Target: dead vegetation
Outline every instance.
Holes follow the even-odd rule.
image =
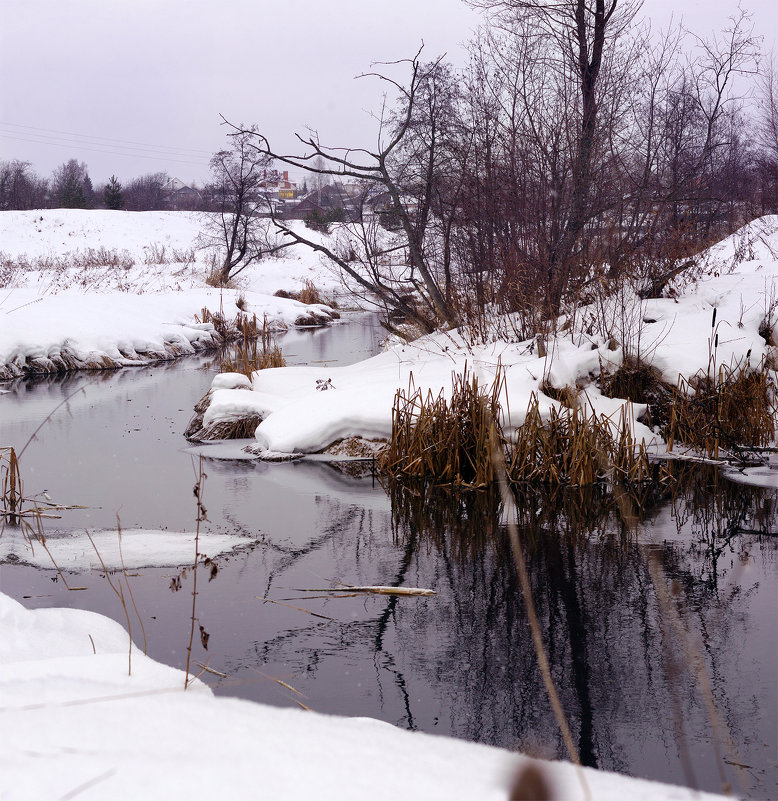
[[[656,479],[656,472],[643,443],[635,443],[626,409],[622,410],[620,418],[615,425],[608,419],[586,411],[578,406],[573,408],[552,406],[547,421],[541,415],[538,398],[534,393],[530,399],[524,423],[518,428],[514,441],[510,444],[507,465],[507,476],[513,482],[525,482],[555,485],[588,486],[607,479],[629,485],[637,485]]]
[[[321,292],[311,280],[304,280],[302,289],[298,291],[278,290],[273,294],[277,297],[296,300],[307,305],[315,305],[313,304],[326,305],[333,307],[337,306],[332,300],[325,298]]]
[[[642,361],[626,357],[623,363],[613,374],[601,369],[599,383],[601,391],[606,397],[627,399],[634,403],[647,405],[647,412],[641,420],[651,427],[657,425],[663,428],[669,423],[673,399],[673,387],[663,381],[658,370]]]
[[[48,548],[42,520],[59,517],[57,512],[81,507],[60,505],[50,500],[46,494],[25,497],[20,466],[20,458],[27,446],[25,445],[19,453],[12,447],[0,447],[0,536],[4,533],[6,525],[19,529],[26,544],[33,553],[36,547],[40,547],[46,552],[64,585],[69,590],[82,590],[86,588],[70,586],[65,576]],[[38,430],[50,419],[52,412],[38,428]]]
[[[509,442],[499,426],[502,415],[500,397],[504,390],[504,375],[500,370],[488,393],[480,388],[477,377],[454,373],[450,401],[442,392],[436,397],[430,392],[399,390],[395,398],[391,439],[376,461],[380,474],[409,480],[427,479],[437,484],[473,489],[489,486],[496,480],[494,452],[502,455],[509,480],[514,483],[528,482],[555,485],[586,486],[606,479],[631,485],[652,481],[657,477],[657,468],[651,463],[644,445],[635,442],[626,411],[615,425],[609,420],[586,412],[578,406],[553,406],[547,420],[541,414],[537,394],[531,397],[524,422]],[[574,395],[567,398],[572,405]]]
[[[230,348],[223,352],[219,362],[220,372],[229,372],[240,373],[251,379],[252,374],[259,370],[285,366],[285,360],[280,349],[273,341],[272,334],[265,316],[260,327],[255,314],[250,317],[240,311],[230,329],[238,332],[239,337]],[[232,439],[248,439],[253,437],[257,427],[263,420],[259,414],[248,414],[227,419],[220,419],[205,425],[204,416],[210,405],[212,394],[210,389],[194,407],[194,414],[187,426],[184,435],[188,440],[198,442]],[[223,317],[218,321],[223,325]],[[249,391],[249,387],[242,388]]]
[[[239,312],[235,321],[235,328],[238,335],[230,351],[221,358],[220,372],[236,372],[241,373],[251,378],[252,373],[258,370],[285,366],[286,362],[279,347],[272,342],[272,335],[265,316],[260,328],[255,314],[250,318],[245,314]]]
[[[673,394],[673,405],[667,435],[668,451],[672,451],[677,441],[702,452],[710,458],[718,459],[722,450],[735,453],[744,448],[758,449],[766,447],[774,441],[776,433],[775,382],[764,360],[758,369],[752,369],[748,365],[732,368],[722,365],[715,374],[701,373],[687,380],[681,377]]]
[[[479,386],[478,379],[466,370],[461,374],[454,374],[451,398],[447,400],[442,390],[437,396],[418,390],[398,390],[392,412],[392,432],[389,443],[377,460],[378,471],[383,474],[412,479],[429,478],[438,483],[474,488],[487,486],[496,479],[490,453],[501,444],[495,421],[500,419],[499,397],[502,390],[502,381],[495,381],[488,395]]]

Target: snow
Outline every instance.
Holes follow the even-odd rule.
[[[330,717],[309,711],[273,708],[244,700],[215,697],[200,680],[184,691],[184,673],[151,660],[133,647],[130,673],[128,636],[119,624],[93,612],[73,609],[28,609],[0,592],[0,719],[5,736],[0,754],[0,796],[6,801],[37,801],[66,798],[167,799],[174,797],[270,798],[281,801],[309,798],[344,801],[372,799],[505,801],[513,775],[528,765],[538,766],[553,789],[553,797],[573,800],[586,798],[579,774],[571,764],[536,760],[491,747],[401,730],[375,719]],[[717,796],[584,768],[580,773],[595,801],[714,800]]]
[[[86,532],[46,532],[45,548],[38,542],[31,543],[20,534],[18,529],[7,527],[0,539],[0,561],[12,561],[51,569],[53,559],[58,567],[69,572],[83,572],[104,567],[109,570],[134,569],[145,567],[171,567],[192,564],[195,552],[195,532],[175,532],[164,530],[132,529],[122,530],[120,545],[117,530],[102,530]],[[257,541],[237,535],[223,535],[201,531],[198,550],[201,556],[214,557],[253,545]]]
[[[5,801],[65,798],[164,799],[178,796],[291,799],[505,799],[513,776],[524,766],[536,763],[554,786],[553,798],[586,798],[577,770],[568,763],[540,762],[496,748],[400,730],[379,721],[330,717],[307,711],[271,708],[243,700],[215,697],[201,680],[185,692],[182,671],[156,663],[133,647],[129,675],[129,636],[120,625],[98,614],[74,609],[28,609],[0,592],[0,724],[5,735],[0,753],[0,796]],[[763,218],[701,255],[695,280],[678,279],[673,296],[644,302],[626,292],[613,307],[580,309],[573,324],[545,341],[546,356],[539,356],[537,341],[468,343],[461,332],[436,333],[348,367],[289,367],[260,371],[250,380],[235,373],[216,376],[206,423],[253,413],[263,418],[256,431],[256,444],[269,455],[317,451],[345,437],[387,438],[397,388],[450,393],[452,373],[470,369],[485,386],[505,369],[504,425],[508,434],[522,423],[530,396],[536,392],[544,416],[558,402],[540,392],[541,386],[586,385],[580,402],[614,422],[626,414],[638,439],[661,446],[659,439],[637,421],[641,407],[603,397],[590,382],[602,365],[617,367],[625,357],[623,348],[612,349],[612,335],[656,367],[669,380],[707,368],[714,353],[716,364],[756,364],[770,353],[758,331],[769,317],[773,340],[778,337],[775,281],[778,270],[778,218]],[[310,278],[326,292],[338,284],[317,261],[295,249],[246,270],[237,288],[219,292],[204,285],[209,263],[199,251],[190,256],[203,222],[199,215],[179,212],[139,213],[57,210],[0,213],[0,366],[11,375],[30,359],[138,363],[159,353],[189,353],[212,342],[212,327],[194,320],[203,306],[233,310],[239,293],[245,296],[248,309],[281,325],[293,325],[302,304],[271,296],[276,289],[298,289]],[[192,533],[127,530],[121,539],[125,567],[188,564],[194,552]],[[596,801],[715,798],[707,794],[587,769],[581,772]],[[72,572],[94,569],[98,559],[84,534],[54,533],[46,541],[55,560]],[[49,564],[41,547],[31,551],[5,531],[0,559],[12,553],[29,564]],[[199,549],[212,556],[252,544],[242,537],[205,534]],[[109,570],[121,567],[117,533],[101,530],[92,534]],[[115,263],[76,268],[67,263],[92,259],[99,248],[115,252]],[[774,468],[755,468],[756,479],[774,487]]]
[[[195,321],[205,307],[214,313],[223,310],[228,319],[235,318],[239,298],[246,311],[268,321],[270,327],[285,329],[314,312],[325,322],[332,318],[328,306],[306,305],[289,298],[274,297],[275,290],[297,291],[310,279],[323,293],[332,293],[340,285],[332,274],[298,246],[289,249],[283,258],[265,260],[248,268],[236,278],[234,289],[216,289],[206,285],[212,251],[200,246],[205,214],[182,212],[133,212],[66,210],[50,210],[30,212],[0,211],[0,378],[18,376],[32,359],[42,371],[65,362],[71,367],[125,366],[197,351],[215,344],[213,325]]]
[[[667,383],[724,365],[733,368],[748,364],[755,368],[767,357],[778,358],[775,346],[767,345],[759,330],[772,327],[772,340],[778,339],[778,255],[778,216],[756,221],[699,256],[695,282],[683,277],[671,297],[643,301],[627,286],[617,298],[579,310],[572,325],[545,339],[546,356],[539,356],[536,341],[470,344],[463,332],[436,333],[407,344],[397,344],[384,353],[349,367],[324,368],[315,366],[278,368],[254,373],[252,394],[213,386],[211,404],[205,414],[205,424],[252,415],[263,417],[254,434],[261,452],[315,453],[344,437],[389,438],[393,403],[397,389],[417,389],[450,395],[452,373],[469,368],[483,386],[489,386],[501,368],[505,371],[505,391],[501,400],[505,413],[504,427],[508,435],[522,423],[532,394],[538,398],[541,415],[547,417],[557,402],[541,392],[542,385],[584,387],[579,402],[582,407],[608,419],[615,430],[623,416],[636,439],[657,452],[663,451],[663,439],[638,421],[646,407],[604,397],[591,382],[602,369],[616,369],[624,360],[625,347],[658,370]],[[613,335],[618,334],[623,346],[612,349]],[[328,390],[320,391],[321,384],[328,382]],[[750,250],[743,242],[756,242]],[[729,257],[726,273],[721,265]]]

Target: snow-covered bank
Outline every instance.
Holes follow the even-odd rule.
[[[331,322],[335,314],[326,305],[306,305],[293,299],[273,296],[276,290],[297,291],[311,280],[323,291],[331,291],[337,282],[315,257],[291,248],[284,258],[264,260],[241,273],[233,288],[221,290],[206,286],[206,279],[212,269],[211,252],[198,246],[204,215],[184,212],[120,212],[72,210],[49,210],[33,212],[0,212],[0,381],[26,374],[82,369],[113,368],[171,358],[217,346],[220,340],[211,324],[196,322],[204,307],[233,319],[239,298],[243,308],[276,329]]]
[[[775,372],[778,362],[778,330],[778,216],[757,221],[700,256],[693,281],[684,273],[669,297],[644,301],[627,288],[617,297],[577,310],[576,316],[561,320],[558,334],[545,339],[542,357],[536,338],[520,342],[496,341],[472,346],[459,332],[435,333],[352,366],[335,368],[291,367],[255,372],[251,392],[225,387],[222,378],[216,378],[203,426],[250,416],[262,418],[256,430],[259,451],[308,453],[320,451],[339,439],[355,436],[370,439],[390,436],[393,399],[398,388],[450,393],[452,372],[463,373],[466,364],[484,386],[493,381],[499,369],[505,370],[504,426],[508,434],[523,422],[531,393],[538,395],[541,414],[546,415],[558,402],[542,392],[543,385],[580,387],[579,404],[616,424],[625,413],[636,439],[661,449],[663,442],[659,435],[638,421],[646,407],[603,396],[594,383],[601,369],[613,371],[623,363],[626,353],[655,368],[667,384],[722,365],[758,367],[765,359]],[[750,236],[761,246],[744,247]]]
[[[326,801],[389,800],[506,801],[514,775],[529,764],[537,764],[552,789],[552,797],[574,800],[586,797],[576,770],[570,764],[535,761],[495,748],[429,735],[405,732],[373,719],[346,719],[297,710],[272,708],[247,701],[215,697],[199,681],[184,693],[184,673],[155,662],[132,649],[132,674],[128,676],[128,637],[122,626],[98,614],[72,609],[29,610],[0,593],[0,721],[6,734],[0,754],[0,796],[6,801],[44,801],[63,798],[164,799],[175,797],[269,798],[284,801],[310,797]],[[587,769],[582,772],[594,801],[712,799],[719,796]]]

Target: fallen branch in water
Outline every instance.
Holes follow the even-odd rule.
[[[412,596],[430,596],[437,595],[437,592],[431,589],[408,587],[376,586],[356,586],[341,584],[342,589],[336,588],[315,588],[311,589],[303,588],[291,588],[295,591],[306,592],[341,593],[344,592],[387,595]]]

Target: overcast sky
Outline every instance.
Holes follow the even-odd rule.
[[[236,123],[256,123],[278,147],[293,147],[292,134],[309,126],[317,128],[323,142],[336,145],[372,146],[377,126],[368,113],[380,107],[381,88],[373,79],[353,79],[375,62],[411,57],[423,41],[429,58],[445,51],[455,64],[465,63],[464,44],[479,23],[481,16],[458,0],[216,0],[0,0],[0,159],[28,159],[42,176],[70,157],[86,162],[96,184],[115,174],[123,181],[147,172],[164,171],[187,182],[207,179],[209,155],[227,142],[220,115]],[[672,11],[684,15],[688,27],[704,35],[725,24],[737,3],[718,0],[673,3],[669,0],[647,0],[642,12],[664,25]],[[757,33],[766,36],[765,50],[774,46],[778,21],[775,0],[745,0],[744,6],[754,12]]]

